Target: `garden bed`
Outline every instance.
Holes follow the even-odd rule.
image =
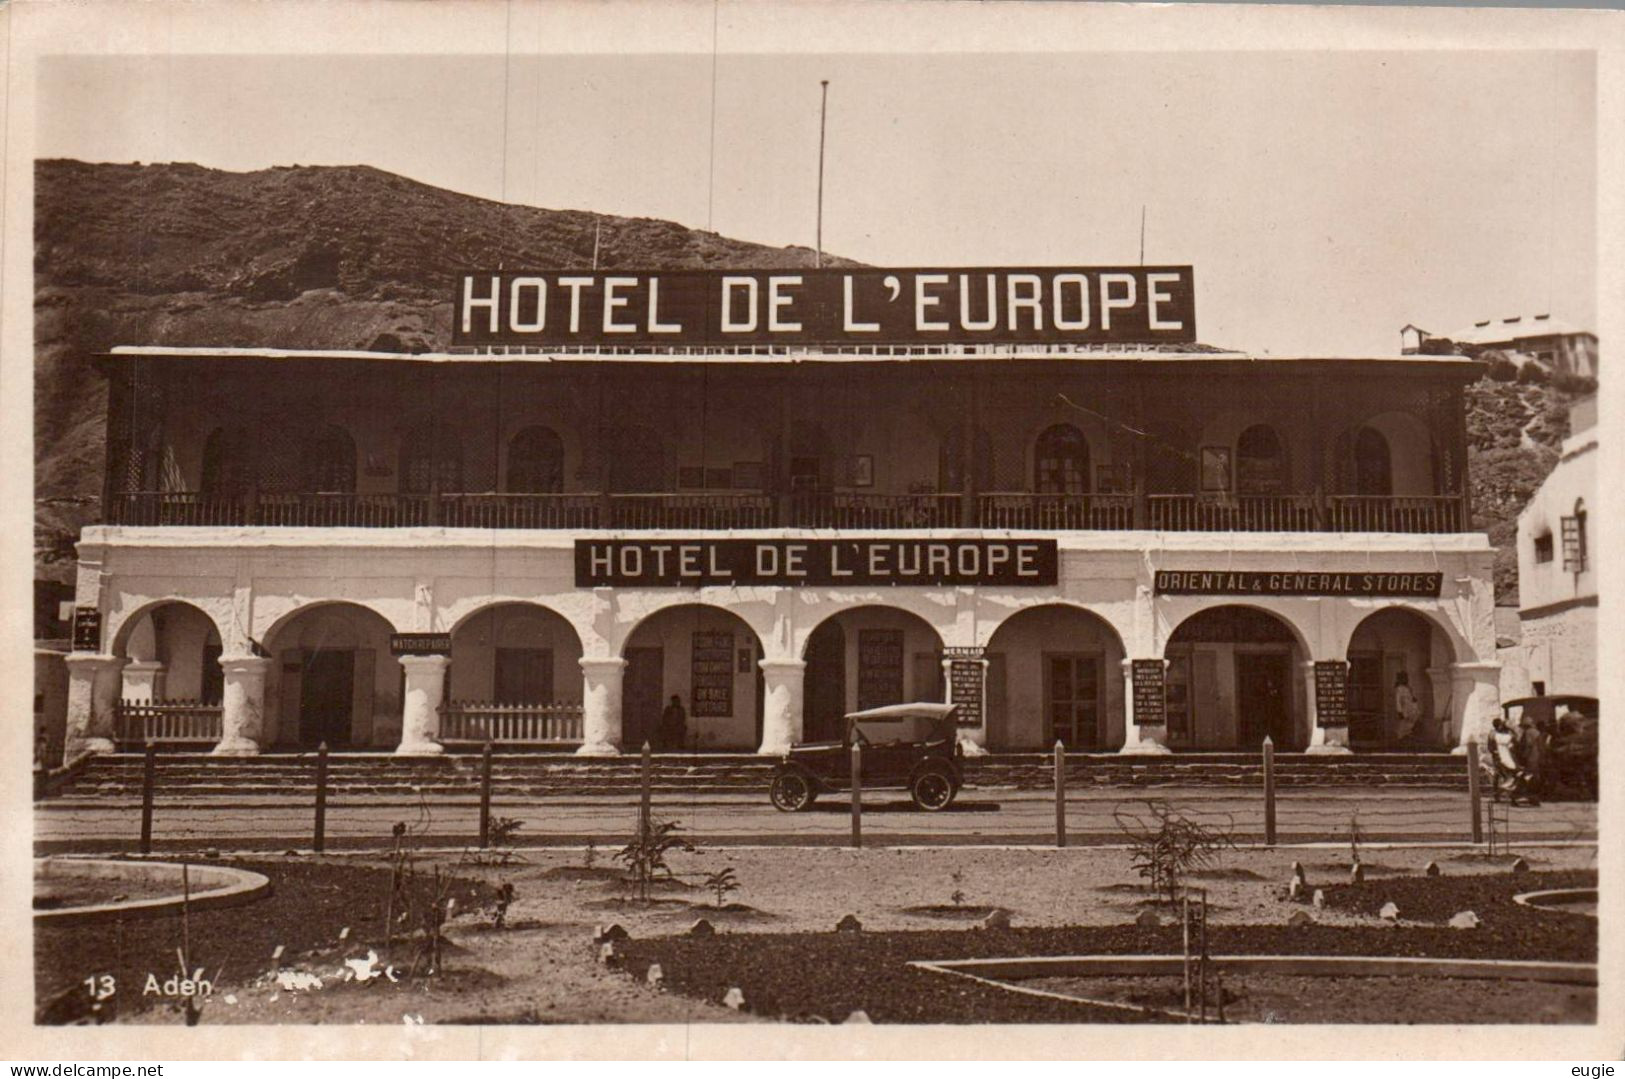
[[[740,987],[750,1008],[759,1015],[792,1020],[839,1022],[858,1009],[877,1022],[908,1023],[980,1022],[1154,1022],[1153,1018],[1066,1000],[1030,996],[909,966],[914,961],[1044,955],[1133,954],[1180,954],[1183,940],[1178,926],[1146,927],[1132,925],[870,933],[720,934],[716,937],[635,939],[620,945],[624,970],[641,979],[651,963],[660,963],[667,988],[703,1000],[719,1002],[730,987]],[[1216,925],[1208,930],[1211,954],[1389,956],[1596,961],[1596,934],[1567,916],[1545,915],[1519,933],[1454,930],[1436,926]]]
[[[248,983],[280,966],[336,948],[341,930],[349,927],[348,946],[381,941],[393,874],[385,867],[285,859],[219,863],[264,874],[272,880],[271,893],[247,907],[192,912],[188,920],[191,966],[203,969],[218,995],[228,986]],[[176,973],[183,938],[182,919],[178,914],[139,920],[115,920],[106,924],[56,927],[44,923],[35,929],[36,1004],[43,1022],[70,1022],[89,1017],[89,1000],[75,999],[86,978],[111,976],[115,990],[98,1019],[112,1013],[126,1015],[168,1002],[167,998],[141,992],[150,973],[162,981]],[[479,881],[459,878],[448,893],[456,899],[454,918],[490,905],[496,890]],[[280,964],[271,960],[279,944],[284,950]]]
[[[1552,912],[1514,902],[1515,895],[1549,889],[1596,888],[1598,876],[1595,870],[1572,870],[1551,872],[1483,873],[1435,877],[1413,876],[1322,886],[1327,908],[1376,917],[1387,902],[1395,903],[1402,921],[1444,925],[1456,913],[1471,909],[1483,923],[1475,932],[1512,937],[1549,931],[1555,924],[1564,934],[1587,937],[1594,957],[1596,935],[1594,924],[1589,932],[1564,912]]]

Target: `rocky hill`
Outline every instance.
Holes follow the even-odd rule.
[[[811,267],[814,252],[804,247],[770,248],[654,219],[631,219],[503,204],[439,189],[369,167],[288,167],[236,174],[187,164],[125,165],[47,159],[36,165],[36,542],[40,577],[68,581],[77,529],[97,516],[103,457],[104,386],[87,367],[87,357],[120,343],[424,350],[448,346],[454,274],[471,266],[590,266],[597,226],[601,268]],[[1485,381],[1474,389],[1469,420],[1477,522],[1500,544],[1509,541],[1517,510],[1553,464],[1566,424],[1565,395],[1542,385]],[[1515,560],[1503,551],[1496,582],[1501,602],[1515,602]]]

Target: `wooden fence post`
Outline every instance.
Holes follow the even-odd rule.
[[[1480,785],[1481,779],[1479,756],[1479,747],[1476,739],[1470,739],[1466,747],[1466,758],[1468,769],[1468,788],[1469,792],[1472,842],[1478,844],[1483,842],[1483,827]]]
[[[651,745],[646,739],[641,748],[641,789],[639,822],[640,836],[647,840],[651,827],[652,776]]]
[[[1266,846],[1273,847],[1277,841],[1274,747],[1272,739],[1266,734],[1263,744],[1264,821]]]
[[[144,855],[151,854],[152,824],[154,801],[156,747],[153,742],[148,741],[145,746],[143,768],[140,852]]]
[[[851,845],[855,848],[861,848],[862,844],[861,822],[862,806],[862,758],[861,745],[855,741],[851,748]]]
[[[1061,848],[1067,847],[1066,830],[1066,793],[1064,745],[1058,738],[1053,748],[1054,771],[1055,821],[1056,847]]]
[[[328,748],[326,742],[322,741],[318,746],[315,803],[315,811],[313,849],[315,853],[323,853],[325,845],[325,826],[327,783],[327,760]]]
[[[488,739],[483,747],[482,760],[481,787],[479,817],[479,845],[481,849],[489,847],[490,831],[493,743]]]

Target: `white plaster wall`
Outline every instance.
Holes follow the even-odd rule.
[[[1603,526],[1597,494],[1597,431],[1593,427],[1567,440],[1564,447],[1564,456],[1518,516],[1519,609],[1527,610],[1565,601],[1598,595],[1596,564],[1602,548],[1600,532]],[[1576,502],[1583,499],[1587,508],[1587,563],[1585,571],[1577,574],[1564,570],[1561,517],[1574,515]],[[1541,563],[1535,561],[1535,538],[1545,531],[1552,536],[1553,554],[1551,562]]]
[[[760,653],[758,641],[747,625],[724,609],[694,605],[661,611],[636,627],[626,640],[626,648],[662,647],[663,674],[660,704],[662,709],[673,695],[679,696],[688,715],[686,731],[690,744],[697,735],[699,749],[753,750],[758,743],[756,728],[756,660]],[[725,717],[695,717],[692,689],[693,634],[697,632],[719,632],[733,635],[732,713]],[[752,656],[746,672],[738,671],[737,656],[741,649],[748,649]]]
[[[398,744],[401,726],[402,669],[390,651],[390,626],[371,612],[341,602],[310,607],[282,622],[264,642],[273,659],[266,676],[266,735],[275,744],[292,744],[299,741],[302,652],[318,649],[354,650],[356,654],[352,700],[351,737],[352,745],[388,748]],[[365,677],[370,664],[372,678]]]
[[[546,649],[552,652],[553,701],[580,703],[582,699],[581,643],[567,621],[554,612],[528,604],[516,604],[484,609],[461,623],[453,634],[450,673],[450,696],[456,700],[493,701],[497,648],[523,648]]]
[[[1529,679],[1540,678],[1545,681],[1547,694],[1575,693],[1594,696],[1598,694],[1597,606],[1570,609],[1554,615],[1524,621],[1522,627],[1524,648],[1544,654],[1545,670],[1539,673],[1530,672]],[[1514,696],[1503,681],[1503,696]]]

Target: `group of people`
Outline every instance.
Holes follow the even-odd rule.
[[[1557,720],[1549,718],[1542,721],[1527,713],[1515,729],[1503,718],[1498,716],[1492,723],[1491,760],[1494,772],[1496,797],[1506,793],[1514,805],[1539,805],[1541,797],[1550,791],[1552,775],[1548,762],[1553,740],[1557,733]]]

